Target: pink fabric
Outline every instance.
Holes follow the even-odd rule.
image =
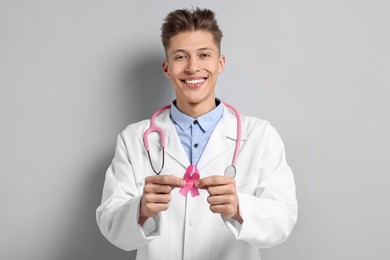
[[[200,179],[200,175],[197,167],[195,166],[197,165],[189,165],[186,170],[185,174],[184,174],[183,178],[186,182],[186,185],[181,188],[179,192],[181,194],[184,196],[187,196],[187,193],[190,192],[193,198],[194,197],[199,195],[199,191],[198,188],[195,187],[195,182]]]

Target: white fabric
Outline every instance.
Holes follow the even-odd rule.
[[[238,191],[240,215],[244,221],[242,225],[231,219],[224,219],[218,214],[212,213],[207,202],[208,193],[200,189],[200,196],[193,198],[188,194],[186,198],[179,193],[179,189],[173,189],[169,209],[148,220],[142,228],[138,223],[138,217],[145,176],[154,175],[143,144],[142,135],[149,125],[149,120],[130,125],[119,135],[114,159],[107,171],[101,204],[97,210],[97,221],[103,235],[113,244],[125,250],[138,250],[137,259],[161,259],[212,260],[221,259],[232,260],[243,259],[247,260],[260,259],[259,249],[274,246],[286,240],[297,220],[297,205],[293,175],[286,162],[283,142],[273,127],[266,121],[252,117],[242,116],[242,136],[241,147],[237,163],[236,187]],[[231,163],[235,147],[236,131],[236,117],[225,107],[224,115],[214,130],[198,164],[201,178],[213,175],[223,175],[226,168]],[[169,116],[169,111],[165,111],[156,120],[156,124],[165,131],[167,138],[167,146],[165,150],[165,165],[162,174],[173,175],[182,178],[189,162]],[[157,134],[150,134],[149,139],[153,161],[159,168],[161,157],[159,138]]]

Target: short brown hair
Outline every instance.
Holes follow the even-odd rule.
[[[170,38],[180,33],[184,32],[201,30],[205,31],[210,32],[213,36],[214,41],[220,51],[221,42],[223,34],[218,25],[215,17],[215,13],[208,9],[202,9],[198,8],[192,10],[188,9],[180,9],[170,12],[165,19],[162,25],[161,30],[161,35],[162,43],[166,51],[169,46],[170,42]]]

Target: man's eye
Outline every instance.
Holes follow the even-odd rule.
[[[182,55],[179,55],[175,57],[175,60],[184,60],[186,57]]]
[[[201,56],[199,57],[203,58],[207,58],[211,56],[209,53],[203,53],[199,55]]]

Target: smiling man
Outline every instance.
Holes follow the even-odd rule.
[[[175,89],[177,106],[180,110],[191,117],[196,118],[214,109],[216,105],[215,100],[215,88],[218,76],[223,71],[225,62],[225,57],[220,55],[219,48],[215,42],[211,33],[206,31],[199,30],[193,31],[183,32],[171,37],[168,45],[166,48],[166,59],[163,63],[164,73],[171,81]]]
[[[198,8],[194,10],[177,10],[168,14],[162,26],[162,41],[167,55],[162,65],[164,74],[171,82],[175,90],[176,98],[169,107],[158,110],[151,120],[145,120],[128,126],[118,137],[115,156],[106,174],[102,202],[97,211],[97,221],[103,235],[112,243],[125,250],[137,250],[137,259],[247,259],[260,259],[259,249],[274,246],[286,240],[297,221],[297,205],[293,175],[286,161],[283,142],[273,127],[265,120],[238,114],[236,110],[215,97],[215,89],[218,77],[224,70],[225,58],[221,53],[221,43],[222,35],[212,11]],[[224,174],[229,167],[234,168],[234,176]],[[146,135],[156,130],[160,135]],[[154,167],[162,165],[159,171]]]

